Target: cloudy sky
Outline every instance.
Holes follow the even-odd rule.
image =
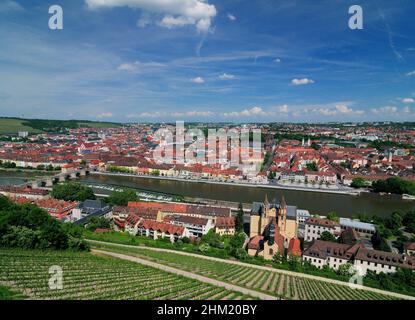
[[[278,121],[309,122],[387,120],[415,120],[415,26],[413,19],[415,4],[413,0],[352,0],[121,0],[0,0],[0,116],[79,119],[131,122],[184,120],[189,121]],[[49,6],[59,2],[64,12],[64,30],[48,29]],[[364,30],[349,30],[349,6],[360,3],[364,11]]]

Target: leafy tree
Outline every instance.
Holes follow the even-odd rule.
[[[68,201],[84,201],[88,199],[92,199],[92,200],[96,199],[92,188],[83,185],[79,183],[74,183],[70,183],[62,184],[55,185],[52,191],[51,196],[57,199]]]
[[[244,214],[243,207],[242,203],[239,203],[237,217],[236,215],[235,226],[236,232],[241,232],[243,231],[244,223]]]
[[[212,229],[207,233],[207,234],[202,237],[201,242],[204,243],[205,243],[213,247],[219,248],[223,248],[224,246],[220,236]]]
[[[390,247],[386,241],[384,237],[382,237],[380,232],[378,229],[375,234],[371,237],[371,241],[373,245],[374,249],[389,252],[391,252],[391,248]]]
[[[70,240],[77,239],[69,234],[62,223],[51,217],[47,212],[32,204],[26,204],[22,205],[13,203],[6,198],[0,196],[0,246],[5,247],[17,247],[29,249],[52,249],[61,250],[68,249]]]
[[[391,230],[395,230],[400,229],[403,225],[403,219],[402,215],[398,212],[393,212],[389,218],[387,220],[386,218],[385,225],[386,227]]]
[[[359,177],[355,178],[354,178],[351,184],[351,187],[356,188],[365,188],[366,186],[366,182],[363,178]]]
[[[324,231],[320,236],[320,240],[325,241],[333,242],[337,242],[337,241],[334,235],[327,231]]]
[[[404,180],[398,177],[393,177],[388,179],[375,181],[372,186],[374,191],[377,192],[384,192],[396,194],[406,194],[415,195],[415,183],[411,181]]]
[[[296,257],[290,257],[290,259],[288,261],[289,269],[292,271],[299,271],[301,267],[301,262],[300,258]]]
[[[286,257],[279,252],[277,252],[273,257],[273,262],[277,264],[282,264],[287,262],[287,261]]]
[[[318,172],[318,167],[316,163],[314,161],[313,163],[309,163],[306,165],[307,169],[307,170],[316,172],[317,170]]]
[[[106,202],[111,205],[127,206],[129,201],[138,201],[139,199],[135,190],[131,189],[125,189],[122,191],[116,191],[112,192],[110,196],[106,199]]]
[[[335,212],[331,212],[327,215],[327,219],[331,221],[338,222],[339,222],[339,218],[340,219],[337,213]]]
[[[93,217],[88,221],[87,228],[87,229],[91,231],[95,231],[97,229],[110,229],[111,227],[109,220],[106,219],[102,217]]]
[[[198,247],[200,248],[198,248],[200,252],[205,253],[208,251],[209,251],[210,247],[211,246],[207,243],[203,243]]]
[[[405,215],[402,222],[408,232],[413,233],[415,233],[415,211],[410,211],[405,214]]]
[[[337,271],[338,274],[342,276],[352,276],[356,273],[356,269],[354,268],[353,264],[349,263],[344,264],[340,265]]]

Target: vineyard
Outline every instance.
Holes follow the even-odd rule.
[[[191,256],[181,255],[174,252],[163,252],[140,248],[120,247],[108,244],[93,244],[97,247],[136,256],[142,258],[211,278],[251,289],[285,299],[306,300],[387,300],[394,299],[394,297],[365,290],[354,289],[346,285],[342,285],[280,273],[227,263],[209,260],[202,257],[198,258]]]
[[[105,299],[114,300],[197,300],[212,299],[216,300],[243,299],[249,299],[250,297],[226,289],[183,277],[135,263],[106,257],[95,256],[89,253],[80,253],[49,251],[2,250],[0,252],[0,285],[12,288],[30,299],[86,299],[101,300]],[[63,274],[63,288],[59,290],[49,289],[49,280],[51,276],[48,269],[53,266],[58,266],[62,268]]]

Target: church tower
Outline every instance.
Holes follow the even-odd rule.
[[[285,199],[285,197],[283,196],[280,202],[280,204],[278,214],[278,225],[281,231],[284,232],[286,229],[286,223],[287,207]]]
[[[270,206],[270,202],[269,204],[267,193],[265,196],[264,205],[265,212],[269,211]]]

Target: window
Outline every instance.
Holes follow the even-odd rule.
[[[273,249],[271,247],[269,250],[269,254],[272,255],[273,255]]]

